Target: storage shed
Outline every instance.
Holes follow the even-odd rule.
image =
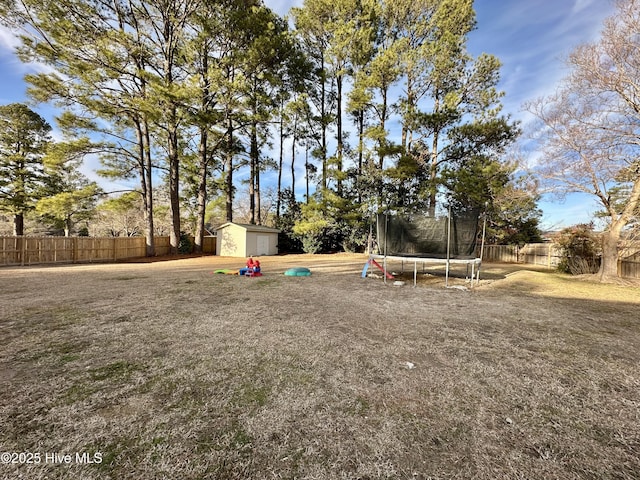
[[[216,254],[222,256],[242,257],[272,255],[278,254],[278,236],[280,230],[263,226],[228,222],[216,228],[217,238]]]

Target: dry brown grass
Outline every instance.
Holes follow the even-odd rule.
[[[209,257],[155,263],[0,269],[0,451],[19,452],[102,453],[101,464],[0,465],[0,478],[51,479],[496,479],[640,479],[640,288],[627,286],[603,285],[546,272],[520,270],[511,266],[484,266],[482,285],[471,291],[444,289],[438,271],[428,276],[430,285],[395,287],[379,280],[359,278],[364,256],[337,255],[263,258],[264,277],[250,278],[211,274],[215,268],[240,267],[244,261]],[[314,274],[307,278],[284,277],[281,272],[293,265],[310,266]]]

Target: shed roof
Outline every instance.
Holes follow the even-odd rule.
[[[273,228],[260,225],[244,224],[232,222],[227,222],[217,227],[215,230],[218,231],[228,226],[233,225],[241,227],[250,232],[273,233],[280,233],[280,230]]]

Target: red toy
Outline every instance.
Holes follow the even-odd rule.
[[[254,260],[251,256],[247,261],[245,268],[240,269],[239,274],[242,275],[251,277],[262,276],[261,272],[260,263],[258,259]]]

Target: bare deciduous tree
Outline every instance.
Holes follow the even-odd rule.
[[[583,192],[595,196],[607,214],[608,226],[602,237],[602,261],[599,273],[601,280],[618,276],[617,266],[623,233],[632,222],[640,204],[640,0],[619,0],[615,14],[605,21],[601,37],[597,42],[578,46],[567,59],[571,72],[554,95],[531,102],[526,108],[540,120],[538,132],[542,147],[542,158],[539,164],[539,173],[547,186],[564,193]],[[623,187],[627,197],[621,202],[612,193]]]

